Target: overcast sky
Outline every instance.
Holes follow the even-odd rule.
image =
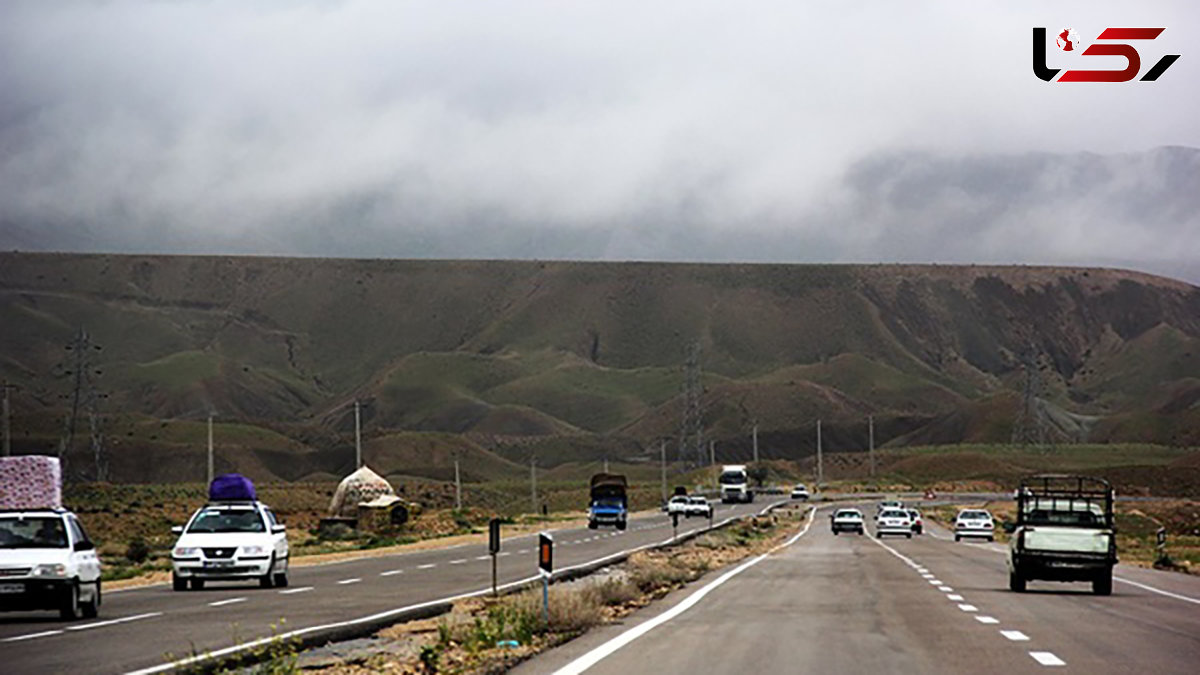
[[[0,248],[30,250],[205,252],[372,257],[474,257],[817,262],[902,261],[1092,264],[1130,266],[1200,282],[1200,153],[1165,146],[1200,147],[1200,2],[759,1],[327,2],[55,2],[6,0],[0,4]],[[1156,83],[1045,84],[1031,70],[1031,28],[1074,29],[1085,45],[1107,26],[1167,27],[1161,38],[1138,44],[1145,72],[1163,53],[1183,55]],[[1123,59],[1062,52],[1050,42],[1050,67],[1120,68]]]

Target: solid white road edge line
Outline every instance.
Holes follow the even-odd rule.
[[[478,590],[416,604],[349,620],[299,629],[282,634],[263,638],[156,666],[128,672],[125,675],[150,675],[177,670],[211,659],[219,658],[279,641],[285,641],[315,632],[336,628],[347,627],[400,615],[404,613],[445,603],[492,593],[491,586]],[[591,561],[564,568],[559,572],[580,568],[648,549],[665,545],[671,542],[671,538],[627,549]],[[496,590],[505,590],[541,579],[540,574],[499,585]],[[732,516],[713,526],[715,528],[737,518]],[[40,633],[28,636],[20,636],[20,640],[43,636]],[[57,634],[63,631],[48,631],[47,634]],[[784,545],[786,545],[799,538],[799,534]],[[14,637],[4,641],[16,641]]]
[[[1176,599],[1195,604],[1200,604],[1200,599],[1198,599],[1162,590],[1143,584],[1122,578],[1114,575],[1114,580],[1141,588],[1148,591]]]
[[[662,624],[678,616],[695,605],[712,591],[737,575],[755,565],[773,553],[796,542],[809,530],[818,508],[811,508],[807,522],[801,531],[778,546],[737,566],[699,589],[680,603],[656,617],[634,627],[600,645],[556,671],[554,675],[578,675],[613,653]]]
[[[1,641],[3,642],[15,642],[49,636],[63,634],[63,630],[50,630],[41,632],[17,636],[6,638]]]

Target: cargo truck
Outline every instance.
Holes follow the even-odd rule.
[[[722,503],[751,503],[753,499],[753,493],[750,489],[747,469],[746,465],[724,465],[719,480]]]

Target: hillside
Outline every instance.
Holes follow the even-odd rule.
[[[170,439],[154,426],[197,425],[211,410],[218,415],[222,461],[279,479],[340,475],[352,458],[354,398],[362,399],[366,446],[390,472],[445,478],[450,455],[470,457],[477,478],[518,476],[531,447],[546,447],[542,465],[657,454],[657,440],[678,433],[684,349],[693,339],[701,344],[707,426],[721,458],[748,458],[750,428],[757,420],[764,457],[797,458],[810,453],[816,418],[822,418],[827,449],[865,448],[867,415],[875,416],[877,444],[1006,442],[1024,382],[1020,354],[1034,354],[1041,364],[1044,403],[1056,427],[1095,442],[1128,441],[1182,445],[1200,444],[1200,287],[1122,270],[1031,267],[852,265],[775,265],[306,259],[2,253],[0,263],[0,376],[21,388],[13,395],[15,451],[44,452],[57,445],[71,391],[67,345],[82,326],[99,347],[92,355],[115,480],[182,480],[201,466],[202,434]],[[72,450],[85,463],[87,422],[80,417]]]

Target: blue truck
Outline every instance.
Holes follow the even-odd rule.
[[[589,529],[596,529],[602,525],[613,525],[619,530],[625,530],[627,526],[628,509],[627,490],[627,481],[625,476],[616,474],[598,473],[590,479],[590,500],[588,524]]]

